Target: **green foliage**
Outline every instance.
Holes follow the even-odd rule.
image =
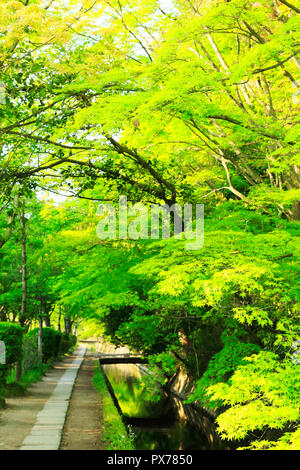
[[[24,374],[23,375],[20,382],[22,386],[26,389],[32,384],[39,381],[49,368],[49,366],[45,364],[40,364],[40,365],[29,370]]]
[[[157,366],[167,374],[167,376],[171,376],[175,373],[176,369],[176,359],[173,355],[168,352],[163,352],[163,353],[152,355],[149,359],[149,365],[152,366]]]
[[[33,364],[31,369],[27,369],[23,374],[20,381],[16,381],[15,371],[14,369],[6,379],[6,383],[3,389],[4,396],[9,397],[13,397],[23,395],[27,388],[34,383],[41,380],[42,376],[46,373],[49,368],[50,367],[46,364],[37,363],[39,364]]]
[[[245,450],[285,450],[299,450],[300,446],[300,428],[291,433],[287,432],[283,436],[276,440],[262,440],[253,442],[249,447],[240,449]]]
[[[196,382],[196,387],[195,389],[187,401],[189,403],[199,400],[202,406],[216,410],[224,403],[220,400],[212,400],[210,396],[206,393],[211,385],[222,383],[222,382],[227,383],[231,376],[241,364],[243,364],[245,359],[252,354],[259,351],[260,347],[254,344],[242,342],[236,335],[232,335],[225,330],[222,335],[224,346],[219,352],[215,354],[209,362],[207,369],[202,376],[201,379]]]
[[[293,1],[210,0],[165,2],[128,0],[104,2],[54,2],[49,9],[39,0],[27,2],[0,0],[0,113],[1,120],[0,171],[0,320],[34,324],[38,317],[65,320],[68,331],[82,319],[79,329],[146,354],[154,369],[158,367],[169,377],[178,366],[199,382],[194,395],[210,408],[220,403],[238,410],[236,427],[230,409],[220,416],[220,427],[223,437],[246,436],[253,430],[261,435],[252,448],[297,447],[298,434],[293,431],[273,441],[263,434],[295,417],[292,402],[275,408],[268,389],[274,384],[274,397],[291,393],[277,385],[281,373],[284,387],[291,387],[283,372],[297,367],[289,362],[293,342],[299,338],[299,92],[299,16]],[[98,202],[111,201],[118,211],[118,195],[126,195],[129,203],[142,202],[149,208],[152,203],[205,203],[205,242],[201,251],[186,250],[183,240],[98,240],[96,233]],[[253,390],[249,403],[231,403],[218,396],[218,386],[237,397],[248,379],[240,371],[251,373],[264,399],[260,403]],[[44,361],[69,348],[71,341],[44,328]],[[33,366],[36,332],[24,340],[25,368]],[[21,247],[24,236],[20,215],[25,204],[26,263]],[[259,350],[256,373],[243,359]],[[18,347],[9,357],[11,362],[20,357]],[[215,396],[207,393],[209,386],[216,386]],[[271,358],[273,373],[263,358]],[[261,382],[264,372],[268,381]],[[233,329],[227,339],[223,335]]]
[[[22,366],[23,374],[33,369],[39,368],[41,366],[41,362],[38,353],[38,339],[37,334],[32,334],[28,333],[23,336],[22,349],[23,353]]]
[[[44,327],[43,330],[42,346],[43,354],[43,362],[47,362],[50,359],[56,358],[60,351],[60,346],[62,335],[59,331],[53,329],[48,327]],[[37,343],[38,331],[40,330],[37,328],[30,331],[27,335],[28,337],[35,338]]]
[[[95,319],[90,319],[80,323],[78,330],[78,337],[81,339],[86,339],[94,337],[98,337],[103,335],[103,324]]]
[[[97,366],[96,366],[93,381],[94,386],[101,396],[102,401],[103,431],[101,437],[105,444],[105,448],[108,450],[130,450],[134,449],[133,442],[129,435],[120,415],[114,404],[107,388],[103,374]]]
[[[300,375],[299,366],[293,363],[290,358],[280,361],[277,355],[266,350],[247,358],[248,364],[240,365],[227,383],[221,383],[211,386],[207,392],[214,400],[221,400],[228,409],[218,417],[217,421],[221,435],[228,439],[241,439],[256,431],[265,432],[269,429],[276,429],[287,432],[287,426],[296,425],[299,419],[300,387]],[[266,443],[264,438],[262,445],[260,439],[251,446],[256,447],[286,447],[289,441],[295,443],[299,432],[294,431],[293,435],[289,432],[276,443],[272,442]]]
[[[68,350],[72,349],[73,351],[77,344],[77,336],[75,335],[70,334],[68,340],[69,338],[69,348]]]
[[[77,343],[77,337],[74,335],[68,335],[65,333],[63,333],[60,338],[59,351],[60,353],[65,354],[73,350],[75,347]]]
[[[0,322],[0,340],[4,342],[6,350],[6,364],[0,365],[0,378],[6,375],[9,365],[21,360],[22,356],[22,339],[24,331],[20,326],[14,323],[4,322]]]
[[[133,314],[126,323],[125,321],[118,324],[117,337],[120,338],[123,344],[130,344],[133,348],[138,350],[142,347],[146,353],[156,354],[163,353],[165,346],[169,341],[171,345],[175,341],[177,336],[172,327],[166,323],[163,319],[158,318],[156,314],[142,314]]]

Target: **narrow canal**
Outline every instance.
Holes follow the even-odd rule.
[[[134,438],[135,448],[139,450],[201,450],[220,449],[224,448],[215,432],[213,422],[188,405],[184,405],[180,399],[161,392],[161,396],[157,399],[158,388],[153,391],[153,397],[149,394],[141,382],[143,374],[138,366],[134,365],[120,364],[116,365],[104,365],[103,369],[112,387],[125,421]]]

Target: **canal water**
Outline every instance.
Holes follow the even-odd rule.
[[[182,401],[161,391],[158,399],[159,387],[154,387],[152,396],[141,381],[144,374],[137,365],[120,364],[116,365],[104,365],[103,369],[112,387],[128,429],[133,436],[136,450],[208,450],[225,448],[215,433],[212,421],[188,405],[183,404]]]

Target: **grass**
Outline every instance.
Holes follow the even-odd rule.
[[[128,434],[126,428],[118,411],[114,404],[106,385],[104,376],[99,367],[96,365],[93,380],[94,387],[100,394],[102,399],[104,432],[103,431],[102,439],[104,442],[107,450],[134,450],[133,439]]]
[[[42,363],[32,369],[30,369],[25,373],[23,373],[20,380],[16,381],[15,369],[12,369],[9,375],[4,378],[4,383],[0,381],[0,409],[5,406],[5,398],[11,398],[20,396],[24,395],[27,388],[32,384],[41,380],[43,376],[50,369],[52,369],[55,363],[72,354],[72,353],[77,346],[75,345],[71,347],[67,353],[60,353],[57,357],[48,359],[47,363]]]
[[[21,378],[20,382],[25,388],[25,389],[29,387],[31,384],[41,380],[43,376],[47,371],[50,367],[46,364],[42,364],[39,368],[31,370],[30,370],[24,374]]]
[[[0,409],[5,407],[5,398],[12,398],[19,397],[24,395],[27,388],[32,384],[40,380],[45,373],[49,368],[49,366],[42,364],[40,367],[30,370],[23,375],[22,376],[20,381],[15,381],[15,370],[12,370],[10,374],[5,378],[0,387]]]
[[[29,370],[24,374],[22,375],[20,380],[18,381],[15,380],[15,370],[12,370],[9,376],[6,377],[6,383],[2,387],[1,394],[5,397],[10,397],[10,398],[24,395],[27,388],[32,384],[41,380],[43,376],[47,371],[51,367],[46,364],[41,364],[40,366],[33,369]]]
[[[3,409],[5,406],[5,398],[12,398],[24,395],[28,387],[32,384],[41,380],[42,378],[48,370],[53,368],[55,362],[60,361],[65,357],[71,355],[74,350],[78,346],[74,345],[73,347],[69,349],[68,353],[63,354],[61,353],[58,357],[49,359],[47,363],[42,363],[34,368],[29,370],[21,376],[20,380],[16,382],[15,369],[12,369],[9,375],[5,377],[3,381],[0,380],[0,409]]]

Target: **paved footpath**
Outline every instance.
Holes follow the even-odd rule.
[[[77,375],[85,355],[86,347],[79,347],[74,354],[75,358],[62,375],[57,372],[57,377],[52,375],[52,381],[56,382],[56,386],[48,400],[41,411],[37,414],[36,421],[31,430],[19,448],[21,450],[58,450],[61,442],[63,429],[69,405],[69,402]]]

